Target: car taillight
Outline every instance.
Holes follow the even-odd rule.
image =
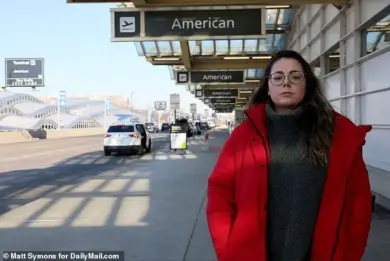
[[[105,134],[104,137],[105,138],[111,137],[111,135],[109,134]]]
[[[129,136],[133,138],[137,138],[138,137],[137,134],[136,134],[132,133],[134,134],[129,134]]]

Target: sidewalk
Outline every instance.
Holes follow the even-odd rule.
[[[374,193],[376,196],[376,204],[377,204],[386,211],[390,213],[390,172],[389,172],[369,166],[367,166],[367,169],[369,173],[370,181],[371,185],[371,189]]]

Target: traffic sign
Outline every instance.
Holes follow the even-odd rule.
[[[191,105],[190,103],[190,112],[191,114],[195,114],[197,111],[197,104],[196,103],[192,103]]]
[[[16,58],[14,59],[5,59],[5,87],[44,87],[44,58]]]
[[[173,110],[179,110],[180,108],[180,95],[178,94],[170,94],[170,109]]]
[[[59,105],[61,109],[62,107],[62,109],[66,107],[66,93],[63,89],[61,92],[60,90],[59,99]]]
[[[166,110],[167,106],[167,102],[165,101],[155,101],[154,106],[155,106],[155,110],[159,110],[163,111]]]

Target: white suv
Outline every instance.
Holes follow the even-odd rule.
[[[148,131],[146,130],[144,125],[140,123],[115,123],[110,126],[107,131],[104,137],[104,154],[107,156],[111,155],[112,152],[124,152],[131,153],[135,152],[139,155],[145,152],[148,153],[151,151],[151,137]]]

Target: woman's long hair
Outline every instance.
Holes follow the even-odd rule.
[[[307,153],[308,155],[315,165],[325,166],[328,162],[328,154],[330,150],[333,136],[334,128],[333,109],[332,107],[323,94],[320,83],[316,76],[314,74],[310,66],[300,54],[294,51],[288,50],[278,52],[274,55],[265,71],[265,75],[261,84],[252,97],[248,107],[251,107],[264,102],[271,101],[268,92],[269,87],[268,80],[274,63],[283,58],[293,59],[299,62],[301,65],[305,74],[306,82],[306,91],[302,105],[304,108],[303,116],[299,122],[299,126],[305,134],[307,138]]]

